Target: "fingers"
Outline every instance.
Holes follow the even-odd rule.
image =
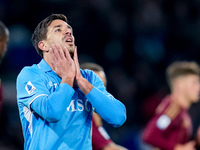
[[[54,55],[53,59],[57,60],[62,59],[64,59],[65,55],[64,57],[64,53],[61,46],[57,44],[56,45],[54,44],[53,43],[50,49],[50,52],[51,50],[53,55]]]
[[[54,56],[54,52],[52,48],[49,48],[49,52],[51,56]],[[54,64],[55,60],[56,61],[55,57],[52,57],[52,58],[51,62],[54,67],[55,62]]]
[[[57,44],[55,46],[58,52],[59,57],[62,59],[64,59],[65,55],[64,56],[63,47],[62,49],[61,45]]]
[[[59,44],[52,44],[51,48],[49,49],[50,53],[52,56],[53,58],[54,56],[56,61],[57,59],[57,61],[61,59],[63,59],[72,60],[71,56],[69,52],[69,51],[66,46],[63,47]]]
[[[76,70],[76,76],[75,77],[78,82],[78,78],[79,80],[82,76],[80,72],[80,68],[78,60],[77,49],[77,47],[75,47],[74,53],[74,57],[73,57]]]
[[[74,54],[74,59],[75,63],[78,63],[78,58],[77,51],[77,47],[75,47]]]
[[[69,52],[66,46],[64,46],[63,49],[66,59],[71,59],[70,53]]]
[[[54,69],[57,70],[57,67],[61,65],[59,64],[62,63],[62,60],[65,60],[65,55],[61,46],[57,44],[55,45],[56,44],[52,44],[51,48],[49,48],[49,52],[51,56],[51,64],[52,64]]]
[[[75,47],[74,54],[74,58],[73,58],[77,69],[79,70],[80,69],[78,59],[77,51],[77,47]]]

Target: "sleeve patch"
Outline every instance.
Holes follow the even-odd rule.
[[[25,88],[27,92],[29,95],[34,92],[35,88],[36,89],[30,81],[26,84]]]
[[[161,115],[158,120],[157,119],[156,125],[159,129],[163,130],[167,128],[171,122],[171,119],[166,115]]]

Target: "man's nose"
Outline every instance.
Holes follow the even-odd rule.
[[[70,29],[66,29],[64,33],[65,34],[71,36],[72,35],[72,31]]]
[[[73,34],[70,32],[66,32],[66,34],[71,36]]]

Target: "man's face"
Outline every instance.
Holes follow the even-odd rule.
[[[73,56],[75,47],[75,43],[74,45],[75,40],[73,35],[73,31],[71,26],[65,22],[61,20],[54,20],[54,22],[53,20],[49,26],[48,25],[47,39],[45,40],[48,48],[50,48],[52,44],[59,44],[63,47],[66,46],[71,56]]]
[[[194,75],[190,74],[192,75],[186,75],[183,79],[183,84],[185,96],[187,96],[188,99],[192,102],[197,102],[199,100],[200,92],[200,79],[198,75]]]
[[[1,41],[0,39],[0,62],[2,60],[7,50],[7,47],[8,39],[3,40]]]

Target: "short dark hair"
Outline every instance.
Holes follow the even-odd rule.
[[[199,77],[200,73],[200,68],[198,64],[196,62],[192,61],[175,61],[175,62],[168,66],[167,70],[166,68],[166,73],[167,81],[170,87],[171,87],[172,83],[174,79],[180,76],[191,75],[189,74],[198,75]]]
[[[34,33],[32,35],[32,43],[36,50],[38,54],[42,57],[43,57],[43,51],[38,47],[38,43],[43,40],[46,40],[47,37],[48,27],[51,23],[54,20],[58,20],[56,19],[62,20],[66,22],[68,22],[67,19],[67,17],[65,15],[61,14],[53,14],[44,19],[39,23],[35,29]]]
[[[80,68],[84,70],[84,69],[88,69],[93,71],[97,73],[97,72],[102,73],[104,74],[102,75],[106,78],[105,79],[103,82],[106,88],[107,82],[107,81],[105,73],[103,67],[95,63],[89,62],[85,62],[87,63],[82,63],[80,66]],[[99,77],[101,78],[100,75]]]
[[[0,21],[0,41],[7,41],[9,37],[9,33],[8,29],[2,21]]]
[[[82,63],[80,66],[80,68],[84,70],[85,69],[87,69],[99,72],[101,71],[105,72],[104,71],[103,67],[102,67],[99,65],[95,63],[91,63],[87,62],[88,63]]]

